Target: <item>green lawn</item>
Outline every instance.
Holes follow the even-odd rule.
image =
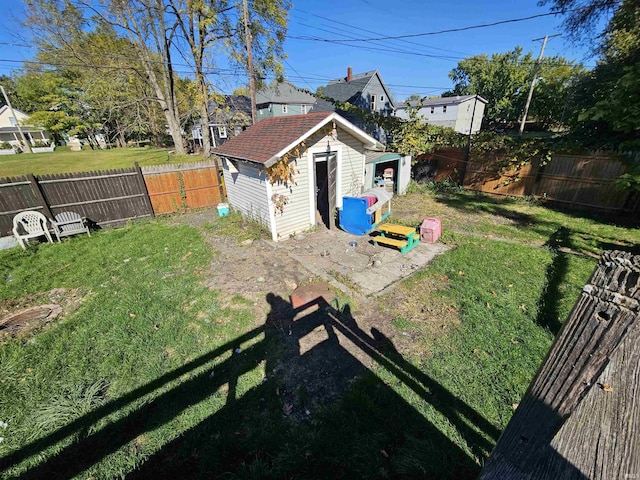
[[[0,430],[0,468],[5,478],[299,478],[475,478],[508,420],[595,265],[596,259],[536,245],[570,218],[574,229],[591,228],[599,237],[629,243],[638,238],[635,230],[537,208],[478,197],[468,206],[438,198],[423,192],[407,199],[411,206],[423,201],[438,211],[447,228],[442,240],[452,248],[373,305],[385,316],[391,317],[405,348],[399,349],[379,332],[359,329],[358,314],[347,307],[318,311],[294,322],[290,335],[282,326],[283,312],[258,319],[253,304],[240,296],[207,289],[200,282],[215,253],[198,230],[151,220],[31,249],[0,252],[0,306],[54,288],[72,289],[85,300],[76,312],[30,336],[0,343],[0,420],[8,424]],[[331,383],[343,371],[359,372],[341,399],[326,407],[308,404],[305,387],[287,393],[282,378],[316,353],[321,359],[337,359],[339,367],[316,372]],[[296,342],[322,322],[347,335],[376,365],[367,371],[348,352],[328,342],[320,350],[301,355]],[[530,214],[547,222],[512,228],[494,217],[499,206],[504,219],[508,212]],[[207,226],[217,234],[243,235],[236,218],[220,226]],[[595,252],[599,245],[585,240],[585,252]],[[410,223],[408,206],[397,218]]]
[[[75,152],[63,147],[58,147],[54,152],[50,153],[8,155],[0,156],[0,177],[8,177],[32,173],[37,175],[44,174],[62,173],[132,167],[136,161],[142,166],[156,165],[172,163],[183,163],[202,160],[201,156],[181,155],[172,155],[166,149],[135,148],[100,150],[84,150]]]

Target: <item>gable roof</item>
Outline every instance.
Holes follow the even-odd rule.
[[[222,145],[211,151],[217,155],[261,164],[267,167],[271,166],[283,155],[333,120],[352,135],[362,141],[368,149],[383,150],[384,146],[372,137],[336,113],[330,112],[318,112],[304,115],[296,115],[267,118],[257,123],[238,135],[228,140]]]
[[[263,89],[256,92],[256,105],[273,103],[278,104],[290,104],[294,103],[301,104],[313,104],[316,100],[314,96],[307,92],[297,87],[291,83],[285,80],[281,82],[274,81]]]
[[[348,83],[345,77],[331,80],[324,88],[324,95],[337,101],[353,103],[353,100],[363,92],[374,77],[377,76],[380,83],[386,92],[387,98],[393,107],[394,102],[391,95],[377,70],[373,70],[364,73],[353,75]]]
[[[477,97],[478,101],[482,102],[486,104],[489,102],[479,95],[465,95],[463,96],[441,97],[429,99],[424,98],[420,101],[416,100],[406,101],[401,103],[396,107],[399,109],[406,108],[409,106],[414,107],[418,106],[421,101],[423,107],[429,106],[452,105],[456,105],[461,103],[467,100]]]
[[[218,109],[229,108],[229,112],[244,112],[251,115],[251,101],[249,97],[242,95],[224,95],[222,102],[213,101],[209,102],[208,108],[210,114],[215,114]]]

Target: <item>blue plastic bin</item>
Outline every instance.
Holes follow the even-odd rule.
[[[219,203],[217,206],[219,217],[221,217],[229,215],[230,211],[229,204],[227,203]]]

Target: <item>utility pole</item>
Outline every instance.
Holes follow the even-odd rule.
[[[11,116],[15,119],[17,128],[20,135],[22,139],[26,149],[28,153],[32,153],[30,144],[27,140],[23,133],[8,97],[3,86],[0,85],[1,90],[7,105],[10,111]]]
[[[247,0],[243,0],[243,12],[245,32],[245,37],[247,53],[249,76],[249,85],[251,102],[252,120],[252,124],[255,124],[257,120],[256,99],[255,80],[253,66],[251,43],[252,37],[249,28],[249,17],[248,13]]]
[[[478,94],[475,95],[474,103],[469,131],[465,153],[465,159],[462,168],[460,184],[462,186],[464,186],[464,181],[466,174],[467,170],[467,166],[469,162],[470,156],[471,141],[473,130],[473,126],[476,108],[478,98]]]
[[[535,84],[536,78],[539,71],[541,61],[543,57],[544,50],[547,42],[549,38],[560,36],[562,34],[556,34],[550,36],[546,35],[542,38],[533,39],[533,41],[543,40],[542,46],[536,64],[528,95],[523,114],[520,126],[519,133],[520,137],[523,133],[525,124],[531,100],[533,95]]]

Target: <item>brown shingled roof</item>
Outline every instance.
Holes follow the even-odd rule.
[[[265,164],[277,154],[320,124],[328,117],[332,115],[332,112],[319,112],[302,115],[296,115],[267,118],[250,127],[238,135],[229,139],[222,145],[211,151],[217,155],[240,159]]]

